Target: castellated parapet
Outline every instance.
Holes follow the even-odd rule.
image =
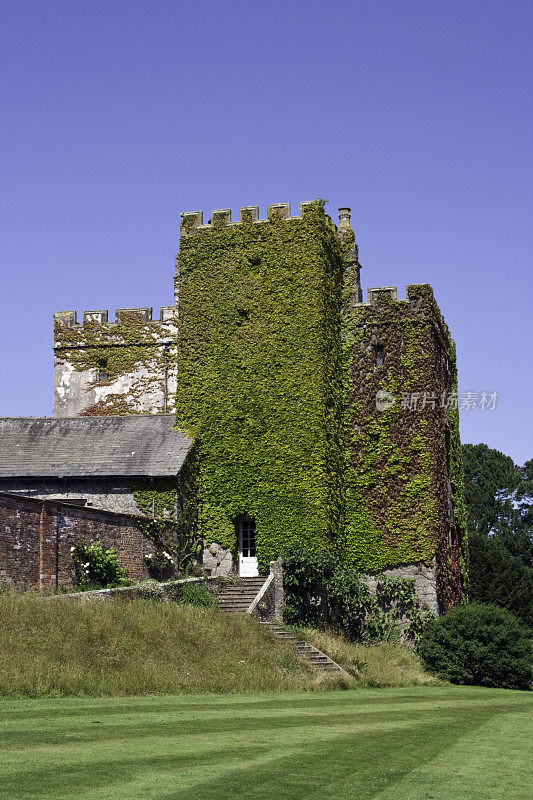
[[[53,416],[60,417],[84,415],[154,413],[172,412],[175,408],[176,378],[176,348],[177,320],[174,306],[165,306],[160,309],[159,320],[154,320],[152,307],[116,309],[114,322],[110,322],[108,310],[88,310],[83,313],[83,322],[78,322],[76,311],[59,312],[54,315],[54,385]]]
[[[183,236],[196,230],[202,230],[211,228],[217,225],[240,225],[248,223],[263,223],[271,220],[274,216],[287,221],[300,220],[312,204],[311,202],[301,202],[300,207],[300,216],[290,216],[290,203],[271,204],[267,206],[267,219],[259,219],[259,206],[246,206],[240,208],[240,219],[232,222],[230,209],[219,209],[211,211],[211,216],[207,224],[203,224],[203,211],[185,212],[181,214],[181,232]]]

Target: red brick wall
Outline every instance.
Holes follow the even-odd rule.
[[[131,579],[136,580],[147,576],[144,555],[153,552],[153,545],[141,532],[136,525],[134,517],[87,508],[75,508],[56,501],[47,501],[0,493],[0,581],[39,588],[48,588],[73,585],[73,571],[71,548],[75,542],[81,539],[89,542],[95,539],[98,534],[105,548],[115,548],[121,566],[126,568]]]

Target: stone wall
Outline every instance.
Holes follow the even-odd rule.
[[[85,506],[112,512],[133,515],[139,514],[139,509],[137,505],[129,481],[116,478],[110,478],[105,480],[65,478],[32,479],[28,478],[0,479],[0,492],[27,496],[36,499],[54,500],[82,505],[85,500]],[[158,485],[154,480],[154,490]]]
[[[415,593],[419,599],[423,609],[433,611],[438,615],[440,611],[437,596],[437,583],[435,562],[431,565],[421,564],[413,564],[385,570],[379,574],[394,578],[414,578],[415,584]],[[377,577],[373,575],[364,575],[365,582],[370,590],[374,593],[377,583]]]
[[[154,413],[175,411],[176,375],[176,323],[175,308],[170,306],[161,309],[159,320],[152,320],[152,308],[116,309],[116,322],[108,322],[108,311],[85,311],[82,323],[78,323],[76,312],[59,312],[54,315],[54,372],[53,417],[64,417],[91,415]]]
[[[116,549],[119,564],[128,571],[128,577],[137,580],[147,577],[144,556],[153,551],[153,544],[142,534],[137,525],[139,518],[130,515],[113,513],[95,509],[74,507],[65,503],[37,499],[0,493],[0,582],[41,589],[62,586],[73,587],[73,567],[70,548],[80,539],[88,543],[99,536],[104,547]]]

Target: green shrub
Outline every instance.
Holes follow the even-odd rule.
[[[113,586],[127,585],[127,571],[119,566],[116,551],[111,548],[105,550],[97,534],[96,540],[88,544],[80,540],[76,542],[71,551],[74,564],[75,580],[77,586],[84,590],[102,588]]]
[[[415,593],[414,579],[377,576],[375,591],[370,591],[364,579],[353,567],[337,565],[331,553],[323,552],[308,553],[300,549],[288,551],[284,559],[284,582],[285,594],[284,619],[286,623],[330,628],[351,641],[372,642],[384,641],[397,642],[403,639],[416,643],[426,624],[434,615],[423,610]]]
[[[182,585],[179,603],[207,608],[217,608],[217,601],[209,594],[204,583],[186,583]]]
[[[318,625],[328,622],[329,614],[327,599],[327,582],[333,575],[335,567],[335,561],[333,555],[325,551],[321,551],[309,553],[298,547],[290,549],[283,557],[284,577],[285,604],[283,613],[285,621],[290,624],[297,624],[302,621],[309,625]]]
[[[454,683],[517,689],[531,689],[531,632],[526,628],[507,610],[495,606],[474,603],[457,607],[442,617],[429,622],[421,636],[419,644],[419,652],[425,665],[441,677]]]

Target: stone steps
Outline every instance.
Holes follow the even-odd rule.
[[[307,659],[315,668],[329,672],[336,673],[350,679],[352,678],[345,670],[328,656],[313,646],[291,634],[288,630],[278,623],[260,623],[266,626],[278,638],[291,644],[301,656]]]
[[[218,597],[218,603],[220,610],[229,613],[245,613],[257,595],[264,584],[266,578],[260,577],[254,577],[250,578],[242,578],[240,584],[232,584],[225,587]]]
[[[245,614],[264,584],[266,578],[255,577],[253,578],[242,578],[240,583],[227,585],[218,596],[219,609],[226,613],[236,613]],[[317,669],[338,674],[347,678],[351,677],[346,671],[324,653],[306,642],[297,638],[279,623],[265,622],[261,625],[266,626],[279,639],[287,642],[295,648],[300,656],[307,659],[309,663]]]

